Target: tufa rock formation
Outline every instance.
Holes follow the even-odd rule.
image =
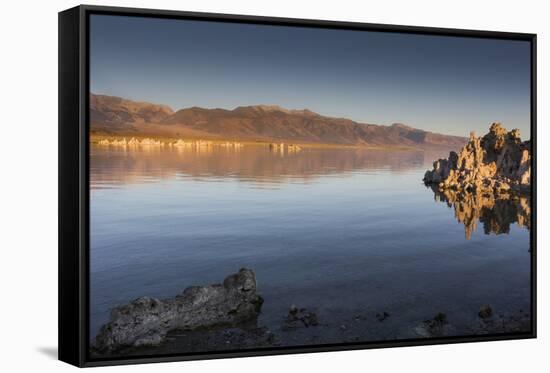
[[[448,159],[441,159],[433,163],[433,170],[426,172],[424,178],[425,184],[437,185],[440,190],[453,190],[472,193],[507,193],[512,192],[529,193],[530,189],[531,161],[531,149],[529,141],[521,142],[519,130],[515,129],[509,132],[498,123],[493,123],[488,134],[478,138],[472,131],[468,142],[459,153],[451,152]]]
[[[110,321],[102,327],[95,340],[93,347],[98,352],[112,352],[122,348],[158,345],[163,342],[168,332],[172,330],[193,330],[219,326],[230,326],[254,319],[258,316],[263,300],[256,292],[256,281],[254,271],[247,269],[241,269],[238,273],[227,276],[222,284],[218,284],[207,286],[195,286],[187,288],[179,295],[174,298],[162,300],[146,297],[139,298],[128,304],[112,309]]]

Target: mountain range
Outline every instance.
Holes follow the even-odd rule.
[[[308,110],[290,110],[277,106],[263,105],[241,106],[232,110],[192,107],[174,111],[169,106],[143,102],[139,102],[113,96],[90,94],[90,130],[92,135],[125,136],[149,136],[153,137],[217,139],[248,141],[275,142],[290,142],[294,143],[372,146],[436,147],[459,148],[467,142],[466,138],[429,132],[398,123],[389,126],[359,123],[349,119],[328,117]]]

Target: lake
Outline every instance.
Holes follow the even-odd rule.
[[[238,149],[215,147],[200,149],[157,147],[122,147],[93,145],[90,158],[90,232],[90,336],[94,337],[101,325],[107,322],[110,309],[142,296],[162,298],[175,296],[188,286],[218,283],[244,266],[255,271],[260,293],[265,300],[257,323],[279,334],[282,345],[416,338],[415,327],[439,312],[445,313],[457,336],[475,332],[480,307],[488,303],[499,316],[529,314],[530,307],[529,201],[458,202],[437,194],[422,183],[424,173],[436,158],[448,155],[448,151],[394,151],[324,148],[306,148],[296,152],[273,151],[264,146],[252,145]],[[321,325],[293,333],[281,332],[281,323],[292,304],[316,311]],[[382,323],[373,316],[381,311],[390,315]]]

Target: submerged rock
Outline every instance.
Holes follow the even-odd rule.
[[[391,315],[385,311],[381,313],[377,313],[376,316],[377,320],[381,322],[383,321]]]
[[[109,352],[125,347],[153,346],[161,344],[170,330],[192,330],[224,325],[235,325],[256,318],[263,302],[262,298],[256,291],[256,281],[254,271],[242,268],[239,272],[226,277],[223,284],[188,287],[177,297],[161,300],[148,297],[143,297],[135,300],[129,304],[114,308],[111,312],[110,321],[102,327],[93,344],[94,348],[98,351]]]
[[[437,313],[433,319],[426,320],[419,325],[415,328],[415,332],[419,335],[426,338],[433,337],[439,337],[448,334],[449,327],[447,318],[444,313]]]
[[[168,334],[166,344],[154,350],[164,353],[198,352],[224,350],[249,348],[270,347],[276,346],[280,344],[276,336],[267,327],[252,327],[246,326],[211,330],[176,331]]]
[[[304,326],[306,327],[315,326],[319,324],[317,316],[314,312],[309,311],[304,308],[299,309],[294,305],[292,305],[289,310],[289,312],[283,323],[283,329],[292,329]]]
[[[529,193],[530,189],[531,163],[531,147],[529,141],[521,142],[519,130],[515,129],[509,132],[498,123],[493,123],[488,134],[482,137],[476,137],[472,131],[468,142],[459,153],[450,152],[448,159],[441,159],[434,162],[433,169],[426,172],[424,178],[425,184],[437,185],[440,190],[453,190],[471,193],[475,192],[486,193],[506,193],[510,191],[525,193]]]
[[[521,310],[511,313],[505,314],[495,313],[491,306],[487,305],[483,305],[478,313],[479,319],[479,324],[471,330],[471,333],[476,334],[518,333],[530,333],[532,330],[532,320],[529,312],[526,313]]]
[[[491,307],[488,305],[483,305],[480,309],[478,316],[483,319],[487,319],[491,317],[493,315],[493,311]]]

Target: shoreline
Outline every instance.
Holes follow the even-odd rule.
[[[217,147],[236,148],[255,146],[268,147],[274,150],[279,150],[284,149],[290,151],[299,151],[303,149],[338,149],[361,150],[392,151],[414,151],[423,152],[434,149],[452,149],[445,146],[419,147],[400,145],[381,146],[350,144],[317,143],[297,142],[283,139],[270,141],[266,140],[241,139],[199,138],[192,137],[180,138],[156,136],[138,135],[122,135],[90,134],[89,141],[91,145],[98,146],[107,146],[132,148],[147,147],[152,147],[199,148]]]
[[[348,309],[344,314],[312,305],[305,306],[292,304],[287,308],[282,308],[271,322],[261,319],[265,306],[274,305],[274,301],[263,297],[258,291],[255,274],[251,269],[242,268],[237,272],[226,277],[222,283],[202,286],[190,286],[174,297],[162,298],[141,297],[131,302],[111,309],[110,321],[103,325],[98,333],[90,342],[91,354],[100,357],[140,354],[205,352],[229,349],[270,348],[306,345],[438,338],[509,333],[528,333],[531,329],[531,312],[519,304],[512,307],[481,301],[478,305],[459,312],[446,305],[433,306],[412,315],[405,309],[378,305]]]
[[[366,311],[347,318],[328,319],[321,317],[317,324],[289,324],[287,315],[280,314],[280,326],[270,327],[256,319],[237,325],[212,327],[193,330],[171,330],[164,341],[156,345],[147,345],[121,348],[108,352],[102,352],[92,349],[91,354],[100,358],[127,355],[136,355],[182,353],[193,353],[209,351],[242,350],[260,348],[279,348],[329,344],[383,342],[420,339],[428,340],[449,337],[471,337],[489,335],[529,333],[531,323],[531,314],[527,311],[518,310],[503,313],[491,311],[491,315],[482,315],[484,305],[480,310],[480,315],[472,314],[469,324],[455,323],[453,319],[444,313],[434,311],[412,323],[402,322],[394,312],[382,312]]]

